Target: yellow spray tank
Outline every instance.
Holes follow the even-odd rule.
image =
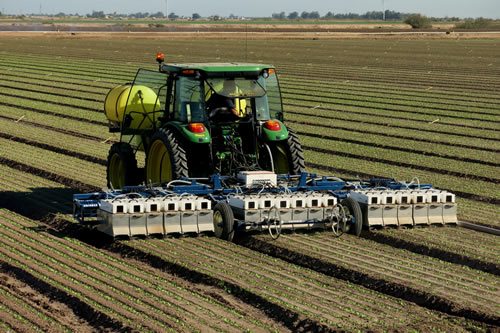
[[[105,106],[104,110],[108,120],[121,123],[126,120],[125,126],[132,129],[142,129],[151,128],[153,119],[157,120],[160,114],[155,112],[160,110],[160,104],[158,100],[157,95],[152,89],[146,86],[126,84],[118,86],[110,90],[105,100]]]

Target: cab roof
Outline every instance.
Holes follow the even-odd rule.
[[[184,70],[200,70],[209,73],[239,72],[260,72],[265,69],[272,69],[276,68],[272,65],[260,64],[234,62],[230,63],[193,63],[163,64],[160,69],[164,72],[180,72]]]

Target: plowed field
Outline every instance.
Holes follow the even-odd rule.
[[[29,38],[1,37],[0,42],[0,331],[39,332],[226,331],[277,332],[318,331],[498,331],[500,327],[500,240],[497,236],[457,227],[364,231],[359,239],[346,234],[336,239],[331,232],[284,234],[275,242],[266,234],[241,235],[234,244],[208,236],[188,238],[111,239],[72,220],[72,195],[104,188],[108,147],[120,137],[109,133],[102,107],[108,90],[118,84],[133,80],[137,67],[155,69],[154,54],[164,50],[168,62],[244,61],[276,64],[282,88],[286,122],[297,132],[303,145],[309,171],[349,178],[376,176],[410,180],[414,177],[457,194],[460,220],[499,229],[500,169],[500,42],[496,40],[259,40],[188,40],[108,38],[81,39],[63,38]]]

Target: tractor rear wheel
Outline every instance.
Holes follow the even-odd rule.
[[[107,184],[108,188],[119,189],[123,188],[125,186],[130,186],[137,185],[139,182],[137,162],[136,158],[131,146],[128,144],[123,142],[113,143],[109,151],[107,163]]]
[[[270,145],[271,149],[274,166],[274,172],[280,174],[299,174],[305,170],[305,165],[302,147],[296,134],[290,129],[287,130],[289,135],[287,140]]]
[[[234,216],[231,208],[228,203],[223,202],[219,202],[214,206],[213,211],[214,231],[216,237],[225,240],[232,241],[234,236]]]
[[[345,215],[354,218],[354,223],[348,222],[345,225],[345,232],[359,236],[361,233],[363,224],[362,217],[362,212],[358,202],[351,198],[348,197],[342,200],[341,204],[344,208]]]
[[[188,177],[188,167],[186,153],[171,130],[161,128],[152,135],[150,148],[147,154],[146,165],[146,183],[159,183],[186,177]]]

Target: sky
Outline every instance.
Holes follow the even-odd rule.
[[[167,8],[165,0],[68,0],[0,0],[0,9],[2,13],[14,15],[39,13],[41,8],[41,13],[55,14],[59,12],[85,14],[90,13],[94,10],[109,13],[115,12],[124,14],[140,12],[155,13],[159,11],[165,12],[166,7],[169,13],[173,12],[181,16],[190,16],[194,13],[198,13],[202,16],[220,15],[225,16],[232,14],[237,16],[256,17],[270,17],[272,13],[287,12],[318,11],[322,16],[330,11],[334,13],[364,13],[368,11],[381,11],[385,1],[385,9],[408,13],[419,13],[427,16],[442,17],[483,17],[500,19],[500,0],[311,0],[307,1],[289,0],[253,0],[249,1],[235,0],[167,0]]]

